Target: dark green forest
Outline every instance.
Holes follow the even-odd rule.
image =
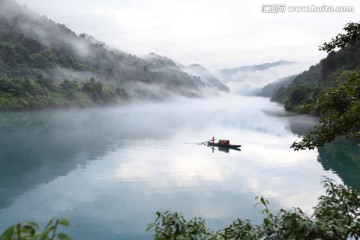
[[[128,99],[127,93],[124,89],[114,88],[92,78],[88,81],[83,83],[79,83],[76,81],[70,81],[66,79],[59,83],[55,82],[53,79],[44,77],[41,75],[34,79],[22,78],[13,78],[5,76],[0,77],[0,110],[11,110],[34,109],[50,107],[54,108],[65,107],[81,107],[99,105],[106,105],[119,103]]]
[[[347,46],[339,51],[332,50],[327,57],[323,59],[317,64],[311,67],[306,71],[296,76],[290,84],[286,87],[280,87],[272,96],[270,100],[284,104],[286,110],[304,113],[309,112],[309,109],[305,108],[303,104],[312,102],[315,99],[323,92],[325,92],[332,87],[348,79],[353,75],[355,71],[360,70],[360,42],[355,43],[357,44]]]
[[[91,70],[100,74],[101,68],[93,68],[91,62],[85,62],[73,52],[70,46],[65,46],[55,45],[45,46],[38,41],[24,35],[20,30],[16,28],[17,24],[30,18],[22,19],[13,17],[10,21],[0,14],[0,109],[5,110],[32,109],[50,107],[76,107],[89,106],[103,104],[118,103],[127,100],[128,96],[125,90],[113,85],[104,83],[91,78],[81,81],[64,79],[60,80],[54,75],[53,70],[64,68],[79,71],[89,71]],[[57,25],[49,19],[49,24],[51,24],[58,30],[72,32],[63,25]],[[56,38],[56,30],[50,35]],[[101,47],[94,45],[93,48]],[[49,27],[49,32],[53,29]]]

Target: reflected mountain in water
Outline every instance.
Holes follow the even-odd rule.
[[[83,119],[75,119],[71,112],[58,110],[59,111],[9,112],[5,112],[1,113],[0,124],[0,130],[1,134],[0,143],[0,206],[4,207],[8,206],[19,196],[41,184],[50,182],[60,176],[64,176],[74,169],[80,166],[85,166],[89,160],[97,159],[106,152],[107,148],[111,143],[111,135],[101,134],[96,130],[96,126],[101,126],[101,120],[95,122],[88,116],[90,120],[86,121]],[[78,114],[77,117],[81,116],[84,117],[84,114]]]
[[[306,122],[308,118],[302,115],[292,117],[283,112],[283,108],[263,98],[230,95],[222,98],[200,99],[179,99],[172,102],[140,103],[108,108],[82,109],[0,113],[0,131],[2,135],[0,142],[0,229],[5,229],[9,223],[18,222],[24,219],[34,220],[43,225],[52,216],[63,216],[75,223],[68,233],[76,239],[104,239],[104,231],[106,239],[151,239],[151,233],[145,231],[147,224],[153,220],[155,211],[167,210],[182,212],[186,217],[199,216],[208,219],[213,228],[221,228],[228,225],[238,217],[258,222],[262,220],[261,208],[254,208],[254,196],[266,195],[274,209],[297,206],[310,212],[323,190],[318,181],[324,176],[342,181],[333,171],[325,171],[317,160],[317,151],[295,152],[288,147],[296,136],[288,130],[288,118],[298,118]],[[242,151],[230,151],[226,154],[218,148],[211,149],[196,143],[210,136],[222,136],[243,146]]]

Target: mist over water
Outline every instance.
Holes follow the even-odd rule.
[[[295,152],[289,148],[292,142],[298,139],[298,135],[316,123],[316,118],[286,113],[280,105],[272,103],[266,98],[225,95],[220,97],[206,99],[177,99],[170,102],[147,102],[107,108],[35,111],[31,112],[0,112],[0,128],[2,135],[0,142],[0,230],[21,220],[33,220],[43,223],[55,216],[68,218],[73,225],[67,230],[76,239],[151,239],[151,233],[145,231],[147,224],[155,220],[155,212],[168,210],[181,212],[188,218],[195,216],[205,217],[214,230],[226,226],[238,217],[259,222],[262,218],[260,207],[254,208],[254,197],[262,195],[270,200],[271,209],[299,206],[309,213],[323,191],[320,182],[325,175],[341,183],[340,178],[331,170],[325,170],[317,160],[319,151]],[[223,151],[199,144],[214,137],[218,139],[228,139],[234,144],[242,144],[241,151]]]

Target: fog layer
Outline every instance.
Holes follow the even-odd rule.
[[[284,61],[280,61],[272,63],[266,63],[258,65],[237,67],[237,68],[219,70],[218,74],[219,78],[223,80],[231,90],[231,92],[242,95],[252,95],[259,92],[261,88],[268,84],[276,81],[281,78],[287,77],[291,75],[298,74],[306,70],[310,67],[310,63],[300,63]]]

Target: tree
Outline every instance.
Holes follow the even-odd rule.
[[[307,96],[311,90],[311,88],[306,84],[301,84],[297,86],[293,89],[294,90],[290,92],[289,99],[291,103],[292,104],[296,105],[304,101],[307,97]]]
[[[320,82],[322,83],[326,83],[327,81],[327,79],[331,72],[336,68],[335,61],[335,52],[333,51],[331,51],[326,58],[322,60],[320,66],[321,66],[320,73]]]
[[[36,94],[36,89],[33,82],[28,79],[26,79],[23,81],[23,85],[24,91],[33,96],[37,95]]]
[[[47,77],[41,76],[43,75],[38,75],[36,81],[40,86],[45,88],[51,91],[56,91],[55,81],[52,79]]]
[[[68,99],[75,99],[75,93],[79,90],[78,87],[78,83],[75,81],[70,81],[66,79],[60,84],[60,85],[62,92],[63,95]]]
[[[360,71],[356,70],[348,80],[341,82],[319,95],[308,107],[310,110],[320,113],[320,118],[319,125],[314,127],[312,131],[303,137],[302,141],[293,143],[291,147],[295,150],[313,149],[316,147],[321,147],[339,137],[356,139],[360,139]],[[348,23],[344,29],[348,32],[345,34],[340,34],[333,39],[330,43],[325,43],[319,50],[331,51],[335,48],[338,47],[342,48],[360,42],[360,23]]]
[[[343,29],[347,32],[344,34],[339,34],[334,38],[332,38],[332,41],[328,43],[325,42],[322,46],[319,47],[319,50],[329,52],[335,49],[336,48],[344,48],[349,45],[353,45],[357,44],[355,43],[360,41],[360,22],[356,23],[351,22],[347,24],[346,24],[344,28]]]
[[[102,101],[104,98],[103,84],[102,83],[97,81],[93,78],[92,78],[87,82],[85,82],[82,88],[82,91],[88,94],[93,101],[97,103]]]

